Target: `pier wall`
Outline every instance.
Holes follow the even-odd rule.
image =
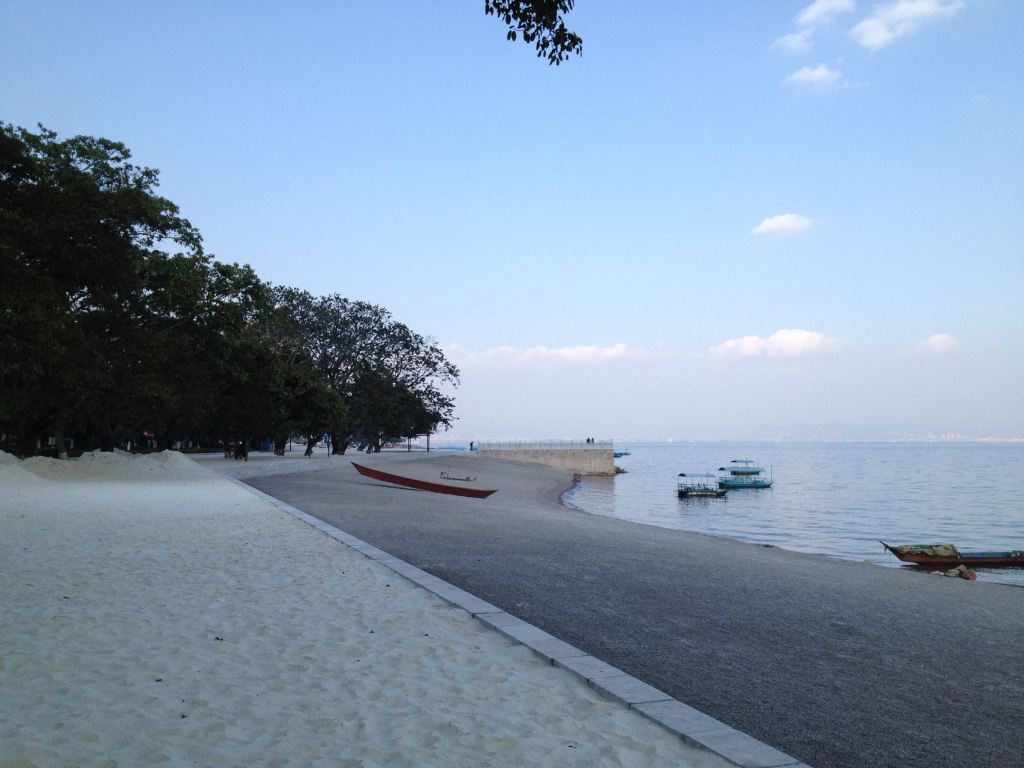
[[[481,442],[479,448],[479,454],[483,456],[527,463],[535,463],[588,475],[615,475],[612,442],[588,443],[581,442],[521,443],[509,442],[499,443]]]

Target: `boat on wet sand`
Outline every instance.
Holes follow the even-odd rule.
[[[359,474],[374,479],[420,490],[438,493],[477,498],[486,498],[495,493],[497,489],[480,489],[455,486],[412,478],[406,477],[360,465],[355,462],[350,462]],[[453,478],[451,479],[470,480],[470,478]]]
[[[990,551],[959,551],[953,544],[910,545],[891,546],[880,540],[884,548],[900,560],[904,562],[922,566],[946,569],[962,565],[974,567],[1002,567],[1011,566],[1024,567],[1024,550]]]

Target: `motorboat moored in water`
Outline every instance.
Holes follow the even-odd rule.
[[[677,485],[678,498],[720,498],[725,496],[728,491],[717,488],[715,483],[717,475],[710,473],[680,473]]]
[[[719,467],[719,473],[717,483],[719,488],[728,490],[735,489],[755,489],[770,488],[774,482],[771,472],[767,478],[763,477],[765,470],[754,461],[750,459],[736,459],[731,461],[728,467]]]

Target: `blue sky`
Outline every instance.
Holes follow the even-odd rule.
[[[584,37],[584,56],[551,68],[482,11],[483,2],[93,3],[0,0],[0,120],[123,140],[141,164],[161,169],[161,191],[180,205],[217,259],[251,263],[267,281],[382,303],[409,325],[446,346],[463,371],[455,434],[462,437],[738,438],[784,436],[847,424],[851,434],[951,432],[972,436],[1024,436],[1024,140],[1024,4],[1008,0],[939,0],[693,3],[579,1],[567,20]]]

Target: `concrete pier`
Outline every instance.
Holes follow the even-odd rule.
[[[601,441],[590,443],[583,441],[515,441],[505,442],[489,441],[479,443],[479,454],[483,456],[521,462],[541,464],[557,469],[561,469],[588,475],[615,475],[612,441]]]

